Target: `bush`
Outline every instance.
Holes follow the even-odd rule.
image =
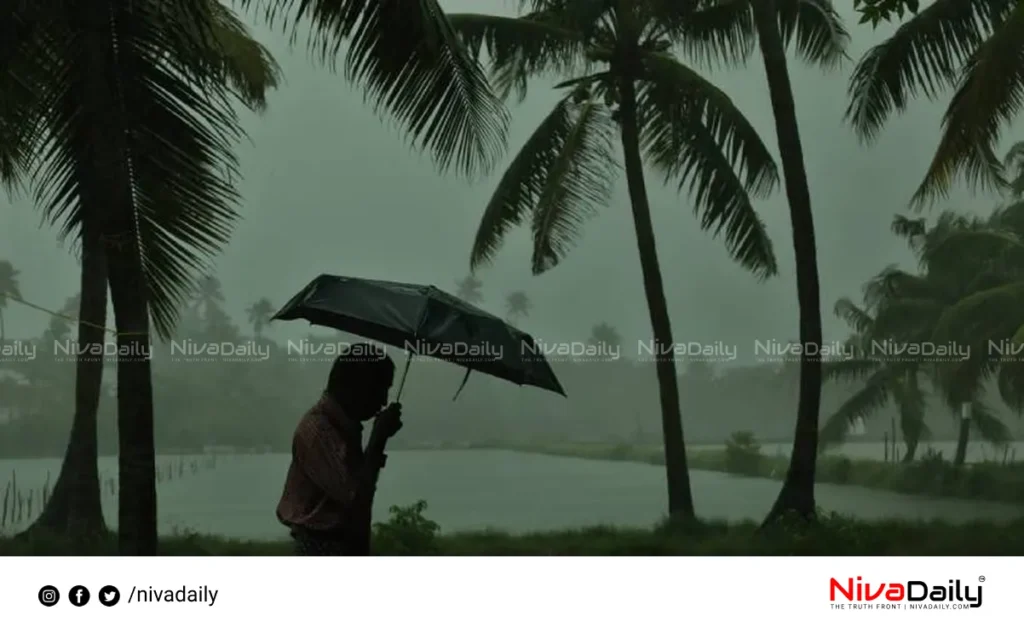
[[[760,473],[762,458],[760,445],[751,432],[734,432],[725,442],[725,461],[728,472],[750,476],[755,476]]]
[[[846,484],[850,483],[853,470],[853,461],[849,458],[844,456],[840,456],[826,461],[823,465],[827,467],[826,476],[822,478],[831,483],[841,484]]]
[[[393,506],[389,509],[390,517],[388,521],[375,523],[374,528],[373,547],[375,551],[386,552],[390,555],[411,556],[438,554],[439,550],[437,539],[440,528],[439,524],[427,518],[423,514],[427,507],[426,500],[420,500],[413,504],[405,507]]]
[[[606,454],[606,458],[613,461],[629,461],[633,456],[634,452],[633,448],[629,443],[619,442],[611,447]]]

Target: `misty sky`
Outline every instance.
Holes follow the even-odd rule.
[[[476,184],[438,175],[428,158],[413,153],[393,126],[381,123],[355,90],[338,77],[310,65],[303,50],[289,51],[286,37],[263,27],[255,29],[285,68],[286,85],[271,97],[267,115],[245,117],[252,142],[239,149],[245,179],[243,217],[230,244],[216,262],[231,314],[241,320],[244,307],[264,295],[279,306],[313,277],[322,272],[430,283],[449,289],[467,271],[469,250],[482,212],[501,170]],[[841,119],[846,103],[846,83],[852,63],[831,76],[794,62],[791,67],[817,227],[826,338],[844,335],[830,311],[839,296],[858,296],[863,281],[889,263],[912,264],[904,245],[888,231],[892,214],[904,212],[936,145],[943,104],[920,103],[887,127],[879,143],[864,149]],[[753,338],[796,338],[798,317],[787,204],[782,189],[758,206],[773,238],[781,271],[778,277],[761,284],[729,259],[722,243],[700,231],[689,200],[651,176],[651,193],[661,262],[676,340],[745,342]],[[532,298],[535,312],[521,324],[538,337],[552,340],[584,338],[594,323],[607,320],[627,338],[649,336],[650,328],[623,177],[613,203],[587,226],[580,242],[561,266],[539,277],[530,276],[528,230],[515,232],[494,265],[481,272],[486,306],[501,312],[506,292],[524,289]],[[29,202],[19,201],[0,213],[0,259],[10,259],[21,272],[22,293],[27,300],[57,309],[77,290],[77,267],[50,227],[40,227],[40,214]],[[706,71],[741,106],[773,151],[776,145],[771,109],[759,56],[746,69]],[[554,101],[549,84],[538,83],[522,106],[514,106],[509,159]],[[849,2],[838,2],[854,38],[850,53],[855,58],[892,29],[857,25]],[[9,336],[35,336],[48,317],[14,304],[6,313]],[[511,0],[451,0],[441,3],[450,11],[510,12]],[[942,207],[988,211],[994,203],[959,191]],[[299,336],[308,329],[303,324],[277,324],[276,332]],[[1020,139],[1020,126],[1008,141]]]

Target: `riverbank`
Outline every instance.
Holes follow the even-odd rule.
[[[377,529],[375,555],[508,556],[682,556],[699,555],[781,556],[792,555],[821,556],[1024,556],[1024,520],[1002,525],[983,523],[951,525],[939,522],[860,522],[830,515],[811,528],[786,525],[760,532],[755,523],[701,523],[683,527],[660,526],[652,529],[619,529],[599,527],[576,530],[515,535],[494,531],[435,535],[428,530],[400,525],[396,520]],[[208,536],[192,535],[161,539],[159,554],[166,556],[287,556],[293,554],[290,541],[237,541]],[[111,536],[87,547],[54,540],[38,539],[32,542],[0,538],[0,556],[91,555],[116,555],[116,540]]]
[[[816,482],[855,486],[915,495],[992,501],[1024,505],[1024,463],[1005,464],[990,462],[967,464],[960,470],[939,456],[927,455],[911,463],[895,463],[825,454],[818,457]],[[737,450],[697,447],[687,451],[689,469],[722,472],[741,476],[783,480],[789,464],[789,456],[762,454],[755,448],[741,447]],[[605,461],[624,461],[664,465],[664,456],[660,446],[640,446],[624,444],[501,445],[479,444],[466,448],[485,449],[501,449],[527,453]]]

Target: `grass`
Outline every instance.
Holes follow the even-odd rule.
[[[1024,463],[1018,462],[1007,464],[988,462],[969,464],[959,470],[937,453],[927,453],[919,459],[908,464],[826,455],[819,455],[816,480],[820,483],[857,486],[925,496],[960,498],[1024,504]],[[744,476],[783,480],[789,465],[789,456],[761,454],[756,442],[723,449],[696,449],[687,452],[689,469],[723,472]],[[548,455],[608,461],[622,461],[664,465],[662,447],[624,444],[505,445],[488,447]]]
[[[739,555],[750,556],[844,556],[999,556],[1024,555],[1024,520],[1007,524],[979,523],[956,525],[940,522],[860,522],[830,514],[812,526],[787,524],[760,531],[754,523],[703,522],[685,526],[662,525],[652,529],[620,529],[605,527],[516,535],[495,531],[457,533],[441,535],[414,527],[401,534],[402,527],[394,522],[378,524],[375,544],[378,555],[502,556],[614,556],[618,555],[669,556]],[[159,554],[167,556],[288,556],[293,552],[289,541],[239,541],[199,535],[182,535],[161,540]],[[81,556],[116,555],[116,542],[112,536],[84,545],[42,538],[29,541],[12,539],[0,540],[0,556],[70,555]],[[383,539],[387,526],[396,531]]]

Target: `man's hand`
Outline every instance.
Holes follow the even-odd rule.
[[[395,435],[403,426],[401,419],[402,405],[399,403],[392,403],[385,408],[382,412],[377,415],[374,424],[373,434],[378,436],[384,440],[389,439]]]

